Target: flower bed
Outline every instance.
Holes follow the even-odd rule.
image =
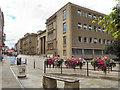
[[[63,63],[63,59],[62,59],[58,57],[51,57],[53,58],[49,57],[50,58],[47,57],[45,61],[45,63],[47,66],[48,67],[49,66],[50,68],[52,64],[54,68],[54,66],[61,67],[59,66]]]
[[[105,72],[106,74],[107,68],[108,67],[115,67],[116,65],[114,61],[115,60],[113,60],[108,57],[100,57],[102,58],[99,57],[97,58],[93,58],[91,61],[91,65],[95,68],[93,69],[98,68],[96,69],[101,70]]]
[[[81,70],[82,68],[82,67],[85,63],[86,61],[82,58],[67,58],[66,57],[65,62],[66,67],[75,69],[76,66],[79,66]]]

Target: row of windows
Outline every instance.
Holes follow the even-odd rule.
[[[104,54],[104,51],[97,49],[82,49],[76,48],[72,48],[72,54],[75,55],[80,55],[84,54],[91,55],[95,54],[96,55],[100,55]]]
[[[92,38],[91,36],[90,38],[84,37],[83,39],[82,38],[81,36],[78,37],[78,39],[80,42],[88,42],[88,43],[94,43],[95,44],[99,43],[99,44],[109,44],[112,43],[113,41],[111,40],[112,41],[104,39],[102,40],[102,39]],[[82,41],[83,40],[83,41]]]
[[[83,16],[87,18],[88,16],[90,19],[94,18],[92,19],[96,19],[96,15],[94,13],[93,15],[90,13],[85,12],[87,11],[83,11],[83,12]],[[77,11],[77,12],[79,16],[82,16],[82,11],[80,10]]]
[[[97,26],[92,27],[92,25],[88,25],[87,27],[87,24],[85,24],[82,26],[82,24],[80,23],[78,23],[78,28],[81,29],[82,29],[82,27],[84,28],[83,29],[87,30],[88,27],[89,30],[93,30],[92,29],[96,32],[99,31],[99,32],[103,31],[104,33],[105,29],[105,28],[100,29],[102,28],[100,27],[95,27]],[[108,31],[107,33],[109,33]]]

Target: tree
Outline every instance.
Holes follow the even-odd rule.
[[[118,39],[114,41],[115,42],[109,45],[105,48],[105,53],[109,54],[107,53],[112,54],[116,55],[120,60],[120,39]]]
[[[111,13],[107,16],[107,15],[103,17],[100,17],[93,21],[94,24],[97,20],[99,24],[104,26],[106,28],[105,33],[106,31],[110,31],[109,34],[112,34],[110,35],[114,36],[114,38],[116,38],[120,39],[120,7],[117,6],[113,8]]]

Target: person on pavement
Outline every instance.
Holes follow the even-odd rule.
[[[15,61],[16,59],[14,54],[12,54],[10,60],[10,64],[13,65],[15,64]]]

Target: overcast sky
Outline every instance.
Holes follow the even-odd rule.
[[[10,48],[13,47],[14,47],[14,45],[18,40],[18,39],[23,37],[25,33],[35,33],[39,30],[45,30],[46,28],[45,21],[53,14],[63,6],[69,2],[94,10],[105,14],[109,14],[111,12],[112,8],[113,7],[118,3],[114,1],[116,0],[0,0],[0,6],[4,14],[5,23],[4,24],[4,31],[6,34],[6,46],[7,44]]]

